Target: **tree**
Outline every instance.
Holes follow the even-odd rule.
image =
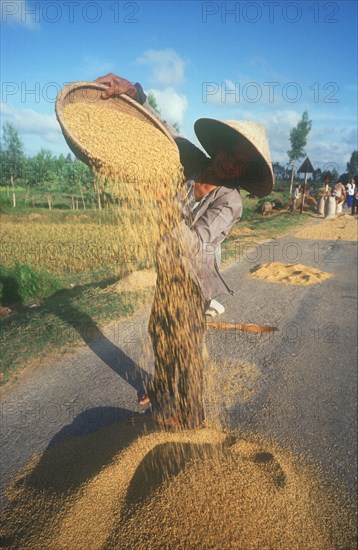
[[[29,199],[30,193],[35,184],[35,179],[33,176],[36,170],[34,166],[33,157],[26,157],[24,162],[23,175],[23,184],[26,188],[25,203],[26,205]]]
[[[337,168],[333,168],[331,171],[332,182],[337,182],[339,178],[339,175],[337,170],[335,169]]]
[[[340,175],[338,179],[340,181],[345,185],[347,185],[349,181],[349,177],[348,173],[344,173]]]
[[[147,98],[149,104],[160,116],[161,112],[157,103],[157,101],[153,92],[149,92]]]
[[[351,155],[350,161],[347,164],[347,168],[348,176],[351,178],[358,174],[358,150],[354,150]]]
[[[322,176],[322,170],[320,168],[316,168],[318,169],[314,170],[313,175],[312,175],[314,183],[321,183],[323,181]]]
[[[62,191],[68,192],[71,198],[72,208],[78,210],[78,195],[81,196],[82,205],[84,210],[86,210],[85,193],[93,192],[93,174],[88,166],[76,158],[74,161],[66,161],[66,164],[61,168]]]
[[[52,196],[55,191],[58,190],[57,184],[58,180],[58,172],[56,164],[57,159],[49,150],[42,148],[38,154],[32,159],[32,166],[31,183],[37,187],[39,191],[45,194],[48,204],[49,209],[52,210]]]
[[[309,118],[308,112],[304,111],[301,119],[298,123],[297,126],[290,131],[290,137],[291,149],[287,153],[290,161],[292,165],[291,178],[290,189],[290,193],[292,193],[293,182],[294,176],[294,163],[307,154],[304,149],[307,143],[307,137],[310,131],[312,126],[312,122]]]
[[[0,175],[0,185],[6,187],[6,193],[9,197],[7,184],[8,182],[7,176],[5,168],[6,163],[5,156],[5,150],[4,152],[1,142],[0,145],[0,164],[1,168]]]
[[[285,166],[280,165],[280,163],[278,162],[273,162],[272,166],[276,182],[279,181],[285,181],[287,177],[287,170]]]
[[[20,139],[17,130],[8,120],[3,126],[3,133],[1,155],[1,159],[2,167],[1,172],[6,182],[9,181],[12,188],[12,197],[13,207],[16,207],[15,181],[21,177],[22,175],[23,166],[25,157],[23,149],[23,144]]]
[[[159,114],[157,115],[161,115],[161,111],[159,107],[155,96],[153,92],[149,92],[147,97],[149,105]],[[178,123],[176,122],[175,121],[172,125],[179,134],[180,132],[180,128]]]

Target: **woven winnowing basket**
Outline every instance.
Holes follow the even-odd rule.
[[[171,153],[175,150],[179,160],[179,153],[173,139],[164,126],[142,106],[127,96],[123,95],[107,99],[101,99],[101,94],[109,88],[105,85],[94,82],[85,82],[80,81],[69,84],[62,88],[57,97],[55,107],[56,115],[65,139],[69,147],[76,157],[90,166],[92,157],[91,147],[83,136],[80,140],[73,135],[66,121],[65,109],[68,104],[84,103],[95,106],[99,104],[104,108],[119,111],[139,120],[145,124],[149,124],[167,137],[167,146]],[[129,162],[136,162],[135,158],[125,160]],[[98,138],[106,140],[106,134]]]

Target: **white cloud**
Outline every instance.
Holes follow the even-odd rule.
[[[4,24],[12,24],[19,25],[30,30],[39,30],[40,26],[40,13],[38,5],[31,7],[27,1],[28,0],[0,0],[1,14],[1,22]]]
[[[30,134],[45,135],[49,132],[60,131],[60,129],[57,121],[55,115],[42,114],[27,108],[17,108],[5,103],[0,103],[0,110],[1,114],[14,124],[20,133]]]
[[[258,116],[255,116],[254,120],[262,124],[266,129],[269,140],[272,162],[287,162],[287,152],[290,148],[289,135],[291,129],[295,126],[301,117],[301,115],[292,110],[280,110],[273,113],[264,113]],[[253,113],[246,113],[245,119],[253,119]]]
[[[235,81],[228,79],[219,82],[212,82],[204,81],[202,84],[202,98],[204,103],[219,105],[230,108],[236,108],[248,105],[254,108],[259,105],[272,105],[281,106],[285,101],[285,97],[286,89],[280,83],[272,81],[259,81],[247,76],[242,75]],[[300,93],[300,89],[296,87],[291,92],[294,96]]]
[[[346,163],[355,147],[353,138],[354,134],[352,127],[347,128],[342,120],[340,125],[337,123],[331,126],[328,124],[323,125],[316,121],[315,112],[311,117],[313,121],[313,126],[311,131],[308,136],[307,143],[305,149],[314,167],[323,169],[325,165],[334,163],[338,172],[341,173],[345,171]],[[240,111],[240,119],[251,120],[261,123],[266,129],[269,141],[272,162],[279,162],[284,165],[288,163],[287,151],[291,148],[289,137],[291,129],[296,126],[303,113],[292,110],[277,110],[274,112],[267,112],[263,111],[259,114],[252,111]]]
[[[338,106],[333,113],[329,109],[323,110],[322,109],[315,111],[313,115],[309,117],[313,120],[313,124],[317,121],[321,121],[325,122],[329,121],[334,127],[339,123],[347,125],[347,124],[351,125],[351,123],[355,120],[356,116],[351,109],[344,107]]]
[[[36,154],[40,147],[48,148],[50,143],[52,145],[51,150],[56,149],[56,153],[64,152],[68,149],[64,139],[58,122],[56,118],[55,114],[51,115],[39,113],[29,108],[18,108],[5,103],[0,103],[0,111],[2,120],[11,122],[15,127],[19,133],[21,140],[24,142],[26,154]]]
[[[227,78],[225,81],[221,82],[206,81],[202,83],[202,99],[204,103],[208,103],[218,105],[237,106],[240,101],[240,93],[237,84]]]
[[[163,118],[172,124],[176,122],[181,126],[183,122],[184,114],[188,107],[188,101],[186,96],[178,93],[171,87],[168,87],[163,90],[153,89],[148,91],[153,93],[157,101],[158,106],[161,112]]]
[[[341,130],[342,134],[342,141],[347,144],[351,147],[357,149],[357,127],[353,127],[351,128],[345,128]]]
[[[151,74],[150,78],[155,86],[172,87],[179,85],[184,81],[184,72],[186,63],[173,49],[155,50],[151,49],[144,52],[142,56],[136,60],[138,64],[148,66],[151,70]]]

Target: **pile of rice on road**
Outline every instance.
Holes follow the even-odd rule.
[[[297,238],[319,240],[337,240],[356,241],[358,236],[358,219],[346,214],[344,214],[331,220],[329,219],[323,221],[318,224],[310,225],[299,230],[295,235]]]
[[[8,490],[9,504],[2,516],[1,533],[5,547],[20,550],[44,549],[49,550],[93,550],[181,548],[246,549],[274,548],[278,550],[349,550],[354,548],[355,522],[338,489],[331,492],[320,479],[320,472],[299,462],[289,450],[280,449],[261,438],[235,438],[227,433],[208,428],[194,431],[172,433],[152,431],[151,425],[117,423],[94,433],[62,442],[32,460]]]

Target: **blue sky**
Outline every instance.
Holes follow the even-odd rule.
[[[54,114],[55,95],[65,83],[81,80],[92,80],[111,71],[132,81],[141,83],[146,91],[153,90],[163,114],[170,121],[179,123],[182,133],[197,143],[193,129],[194,121],[201,117],[253,120],[264,124],[269,138],[272,160],[286,164],[290,132],[307,109],[313,123],[306,150],[314,166],[323,169],[335,168],[342,174],[353,150],[357,148],[357,7],[356,1],[223,1],[49,1],[1,0],[1,124],[8,120],[16,126],[29,155],[37,153],[42,146],[56,154],[69,152]]]

